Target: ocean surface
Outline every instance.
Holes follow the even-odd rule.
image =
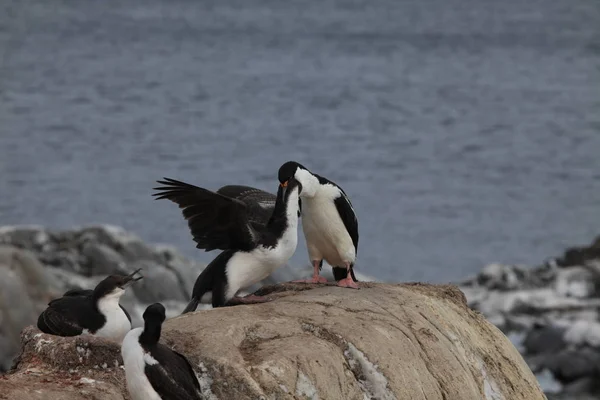
[[[58,229],[101,222],[120,225],[149,241],[173,244],[190,256],[208,262],[214,254],[197,251],[176,205],[151,199],[154,180],[167,176],[213,189],[236,182],[275,191],[277,168],[286,160],[296,160],[341,185],[352,199],[359,218],[360,238],[356,269],[381,280],[445,282],[464,278],[491,261],[534,264],[561,253],[566,246],[589,243],[600,231],[600,3],[596,0],[452,0],[308,1],[242,0],[222,1],[162,0],[110,1],[25,0],[0,2],[0,224],[39,224]],[[302,238],[291,264],[300,266],[309,262]]]

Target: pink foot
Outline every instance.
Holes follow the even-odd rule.
[[[239,297],[237,296],[232,298],[228,303],[229,305],[248,304],[253,304],[264,303],[272,301],[272,299],[268,297],[264,296],[248,295],[244,297]]]
[[[348,288],[360,289],[357,283],[356,283],[350,276],[346,278],[339,281],[337,282],[338,286]]]
[[[328,282],[326,278],[322,276],[316,275],[318,276],[313,276],[311,279],[297,280],[291,282],[295,283],[326,283]]]

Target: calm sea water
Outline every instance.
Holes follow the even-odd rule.
[[[352,199],[359,218],[361,236],[357,269],[380,279],[442,281],[461,279],[493,261],[535,263],[560,252],[567,245],[589,242],[600,230],[600,3],[596,0],[540,0],[298,1],[240,0],[226,1],[108,1],[26,0],[0,3],[0,224],[42,224],[56,229],[97,222],[121,225],[150,241],[172,243],[189,255],[208,262],[212,255],[196,251],[178,209],[169,202],[154,202],[150,195],[156,179],[167,176],[215,189],[225,184],[240,183],[275,191],[277,168],[291,158],[341,184]],[[298,266],[308,261],[303,239],[292,262]]]

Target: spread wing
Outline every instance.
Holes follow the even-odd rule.
[[[159,343],[157,350],[153,355],[157,363],[149,364],[145,363],[145,373],[149,381],[153,388],[163,400],[202,400],[200,386],[192,367],[184,356],[167,348]]]
[[[84,298],[73,296],[68,296],[53,300],[49,303],[48,308],[41,313],[38,319],[38,328],[45,333],[61,336],[76,336],[81,334],[86,327],[82,325],[82,317],[91,312],[91,303]]]
[[[273,212],[277,198],[274,194],[252,187],[240,185],[228,185],[220,188],[217,193],[243,202],[247,206],[248,219],[256,229],[261,229],[266,226]]]
[[[197,248],[208,251],[216,249],[225,250],[229,249],[250,250],[255,246],[259,238],[259,233],[252,225],[248,216],[248,208],[244,202],[224,195],[212,192],[206,189],[168,178],[157,182],[165,186],[155,188],[158,192],[154,194],[156,199],[167,199],[177,204],[181,208],[194,240],[197,244]]]

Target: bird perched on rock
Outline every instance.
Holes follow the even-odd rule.
[[[120,343],[131,328],[131,319],[128,313],[118,302],[128,286],[144,277],[140,276],[136,277],[140,269],[126,276],[116,275],[109,276],[103,280],[92,290],[70,290],[64,293],[63,297],[52,300],[38,318],[37,326],[42,332],[60,336],[75,336],[85,334],[111,339]]]
[[[125,371],[128,391],[133,400],[203,400],[199,383],[190,362],[181,354],[160,343],[161,329],[166,316],[164,306],[158,302],[147,307],[143,315],[144,327],[131,330],[126,336],[122,343],[121,350]]]
[[[333,274],[340,287],[359,288],[353,269],[356,258],[359,238],[357,217],[348,196],[340,186],[326,178],[311,172],[304,166],[294,161],[288,161],[281,166],[278,173],[279,181],[283,184],[293,178],[301,183],[303,189],[300,195],[302,204],[302,224],[310,259],[314,270],[312,278],[300,282],[323,283],[328,281],[319,274],[324,260],[333,267]]]
[[[297,230],[299,207],[299,197],[303,186],[293,178],[279,185],[273,208],[270,206],[272,199],[268,193],[253,189],[241,199],[227,196],[229,192],[239,193],[239,187],[223,187],[217,193],[193,185],[166,178],[158,183],[165,185],[154,189],[159,191],[153,195],[158,199],[168,199],[179,205],[188,224],[197,248],[207,251],[218,249],[223,250],[201,273],[195,283],[190,303],[182,313],[187,313],[196,309],[200,301],[211,299],[214,308],[235,302],[249,303],[262,302],[267,299],[256,296],[248,296],[244,298],[234,298],[240,290],[256,283],[270,275],[274,270],[286,263],[293,254],[297,245]]]

